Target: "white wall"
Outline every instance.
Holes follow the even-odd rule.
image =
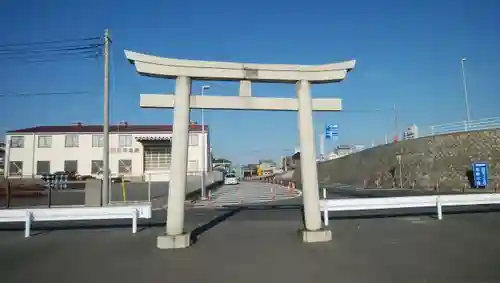
[[[32,177],[36,172],[36,167],[37,161],[50,161],[50,172],[64,171],[64,160],[78,160],[78,173],[84,175],[90,175],[92,160],[102,160],[103,148],[96,147],[92,147],[92,135],[100,135],[100,133],[91,133],[79,134],[79,147],[71,148],[65,147],[65,134],[57,133],[45,133],[41,134],[8,134],[6,138],[7,144],[5,163],[5,175],[7,175],[10,161],[23,161],[23,176]],[[135,139],[135,137],[172,137],[172,133],[140,133],[114,133],[110,134],[110,148],[119,148],[119,135],[132,135],[132,148],[139,148],[138,152],[123,152],[117,153],[110,150],[110,168],[112,173],[117,174],[119,166],[119,159],[128,159],[132,160],[132,176],[143,176],[143,163],[144,150],[142,144]],[[198,142],[188,147],[188,166],[190,161],[196,161],[196,165],[193,169],[188,167],[189,171],[202,171],[201,156],[203,152],[201,142],[203,141],[208,142],[206,132],[203,140],[201,133],[191,133],[189,134],[197,136]],[[38,148],[38,136],[52,136],[52,143],[50,148]],[[10,147],[10,141],[12,136],[24,136],[24,148],[14,148]],[[205,150],[205,157],[206,168],[209,168],[209,159],[208,154],[210,145],[206,143]],[[192,167],[195,162],[191,162]]]

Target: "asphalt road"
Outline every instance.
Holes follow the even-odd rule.
[[[441,283],[482,282],[500,282],[500,241],[500,214],[491,207],[472,213],[445,214],[444,220],[440,221],[429,215],[412,215],[411,211],[386,213],[377,215],[360,215],[353,213],[332,215],[331,227],[334,240],[328,243],[302,244],[296,232],[302,227],[300,205],[287,205],[277,206],[261,205],[250,208],[238,207],[217,210],[203,209],[188,210],[186,214],[186,230],[196,231],[199,240],[190,248],[182,250],[158,250],[155,246],[156,236],[164,232],[164,213],[156,212],[151,223],[142,222],[140,233],[132,235],[129,226],[113,225],[75,228],[35,230],[36,235],[29,239],[22,239],[22,231],[0,231],[0,265],[2,269],[2,282],[123,282],[253,282],[385,282],[437,282]]]
[[[187,209],[185,217],[185,229],[196,235],[197,242],[187,250],[156,250],[156,236],[164,233],[165,211],[154,211],[152,220],[140,220],[140,232],[132,236],[130,221],[77,221],[69,223],[34,223],[34,237],[23,239],[22,224],[0,224],[0,261],[2,282],[76,282],[205,282],[284,282],[288,283],[301,282],[429,282],[449,283],[478,282],[500,282],[500,222],[500,206],[453,207],[444,209],[444,219],[440,221],[435,218],[435,209],[405,209],[385,211],[342,212],[330,213],[330,228],[333,234],[333,242],[303,245],[296,232],[303,227],[301,198],[271,203],[237,206],[216,209],[207,208]],[[329,191],[329,198],[353,197],[344,191],[336,192],[339,188]],[[371,191],[379,197],[381,192]]]

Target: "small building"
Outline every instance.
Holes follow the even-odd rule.
[[[53,173],[59,171],[75,172],[81,175],[88,175],[97,176],[103,169],[103,152],[104,138],[102,125],[84,125],[80,123],[67,126],[39,126],[11,131],[7,132],[6,138],[7,144],[5,160],[5,177],[36,177],[46,173]],[[170,171],[172,147],[172,125],[132,125],[124,124],[110,126],[110,132],[109,142],[110,150],[109,163],[112,176],[120,175],[125,177],[165,181],[170,181]],[[205,132],[203,136],[201,125],[191,124],[190,127],[188,151],[188,174],[200,174],[204,168],[206,172],[211,169],[209,128],[205,124]],[[203,153],[205,157],[205,167],[201,163]]]
[[[220,167],[227,171],[229,171],[230,168],[232,164],[232,162],[226,159],[222,158],[217,158],[212,160],[212,166],[215,170],[215,168]]]

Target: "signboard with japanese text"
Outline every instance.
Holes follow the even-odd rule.
[[[339,126],[336,124],[330,124],[325,126],[325,139],[330,140],[334,140],[338,138],[339,132]]]
[[[486,188],[488,184],[488,164],[484,162],[474,162],[472,168],[473,166],[474,186],[476,188]]]

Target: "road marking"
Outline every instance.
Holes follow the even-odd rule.
[[[212,193],[212,200],[199,200],[194,203],[195,207],[221,206],[243,204],[268,202],[292,199],[300,196],[301,192],[297,190],[289,190],[288,187],[275,184],[255,182],[243,182],[236,185],[224,185],[216,191]]]

